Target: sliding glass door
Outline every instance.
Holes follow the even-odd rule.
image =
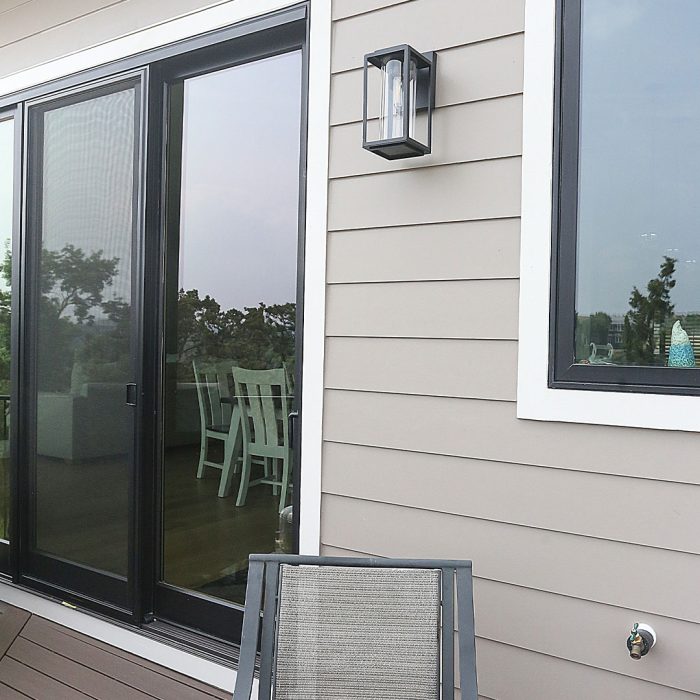
[[[26,548],[22,555],[24,575],[123,608],[130,608],[127,581],[130,567],[129,531],[134,465],[134,413],[139,337],[135,322],[135,253],[139,223],[141,104],[141,77],[136,76],[32,104],[28,108],[28,159],[27,214],[28,272],[25,346],[29,392],[27,399]]]
[[[302,50],[294,50],[228,67],[179,75],[167,81],[167,116],[163,387],[162,396],[161,564],[157,598],[160,614],[191,626],[217,630],[218,636],[235,637],[240,608],[244,600],[250,552],[292,551],[294,547],[294,473],[293,438],[298,387],[296,349],[302,99]]]
[[[263,18],[170,45],[31,90],[0,106],[0,575],[61,599],[171,636],[196,631],[233,643],[239,639],[250,552],[296,552],[298,516],[298,416],[300,411],[304,171],[307,10],[303,4]]]

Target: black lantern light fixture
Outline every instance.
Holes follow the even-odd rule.
[[[363,148],[390,160],[421,156],[431,153],[432,127],[432,116],[435,100],[435,82],[437,55],[434,51],[423,55],[408,45],[401,45],[366,54],[364,62],[363,112]],[[378,120],[368,124],[368,112],[374,112],[378,108]],[[370,100],[374,104],[368,108]]]

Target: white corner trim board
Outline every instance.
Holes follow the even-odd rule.
[[[320,552],[321,473],[325,307],[325,279],[330,87],[331,57],[331,0],[311,0],[310,7],[307,166],[307,183],[303,365],[301,440],[303,466],[301,470],[300,553],[312,555]],[[0,78],[0,97],[52,80],[158,47],[298,4],[298,0],[228,0],[109,41],[22,71]]]
[[[700,432],[700,397],[600,391],[589,391],[548,388],[548,381],[552,187],[555,29],[555,0],[526,0],[525,30],[521,258],[519,314],[519,333],[517,415],[523,419],[569,422]]]

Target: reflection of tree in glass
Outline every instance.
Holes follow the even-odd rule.
[[[81,249],[69,244],[58,250],[42,250],[40,275],[39,317],[41,346],[39,353],[40,391],[67,391],[72,387],[74,377],[86,381],[107,381],[119,379],[124,374],[115,364],[128,362],[129,354],[128,339],[129,307],[120,299],[103,301],[104,290],[111,285],[118,272],[119,258],[105,258],[101,249],[88,255]],[[105,321],[95,324],[95,313],[101,311]]]
[[[5,251],[0,267],[0,274],[4,282],[4,288],[0,290],[0,394],[10,394],[10,329],[11,307],[11,271],[12,267],[10,245],[7,241]]]
[[[208,295],[201,299],[197,289],[188,290],[180,289],[178,296],[178,352],[179,362],[178,379],[192,381],[192,362],[193,358],[223,359],[249,369],[265,369],[286,366],[290,377],[294,374],[296,304],[291,303],[268,305],[261,302],[257,307],[244,307],[243,311],[236,309],[222,310],[220,304]]]
[[[673,278],[677,259],[665,256],[656,278],[651,279],[647,285],[647,295],[642,294],[635,285],[629,299],[630,310],[625,314],[623,330],[623,343],[628,363],[647,365],[655,364],[657,358],[663,363],[666,353],[667,321],[671,319],[674,307],[670,300],[670,293],[677,283]],[[658,356],[655,355],[657,330],[659,338],[659,349]]]

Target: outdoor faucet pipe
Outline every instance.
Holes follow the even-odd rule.
[[[635,623],[633,628],[627,640],[627,646],[631,659],[638,660],[647,655],[655,645],[657,637],[654,629],[650,626],[645,624]]]

